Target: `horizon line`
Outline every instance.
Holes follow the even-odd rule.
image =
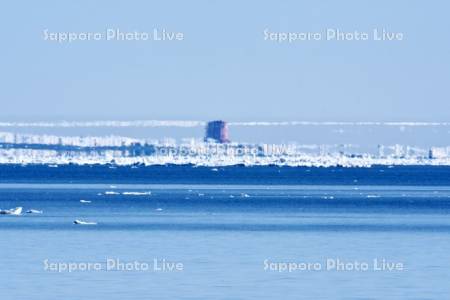
[[[208,121],[193,120],[145,120],[123,121],[112,120],[102,121],[98,120],[90,121],[63,121],[44,122],[46,121],[30,122],[0,122],[0,127],[53,127],[57,128],[96,127],[182,127],[189,128],[206,126]],[[389,126],[412,127],[427,127],[450,126],[450,122],[425,122],[403,121],[389,121],[385,122],[377,121],[317,121],[245,121],[243,122],[227,122],[228,126],[310,126]]]

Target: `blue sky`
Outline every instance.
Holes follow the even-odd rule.
[[[7,120],[102,119],[178,119],[206,120],[216,118],[239,120],[433,121],[449,121],[450,102],[449,81],[450,76],[449,3],[445,1],[261,1],[206,1],[131,1],[116,3],[108,1],[11,1],[3,4],[0,14],[2,45],[1,65],[0,118]],[[328,28],[338,28],[344,31],[371,31],[376,27],[404,33],[404,40],[392,42],[358,41],[306,41],[288,44],[264,41],[264,28],[276,32],[322,32]],[[118,28],[124,31],[151,31],[155,28],[184,32],[184,41],[175,42],[133,41],[98,41],[63,43],[48,42],[43,39],[43,30],[54,32],[102,32],[107,28]]]

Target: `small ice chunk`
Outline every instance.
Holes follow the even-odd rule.
[[[92,222],[82,221],[77,219],[77,221],[76,219],[73,223],[77,225],[97,225],[97,223],[96,222]]]

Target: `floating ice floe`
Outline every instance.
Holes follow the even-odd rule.
[[[146,195],[151,195],[151,191],[146,191],[148,192],[122,192],[122,195],[133,195],[137,196]]]
[[[74,224],[79,225],[97,225],[97,223],[95,222],[90,222],[78,220],[73,221]]]
[[[119,192],[111,191],[105,191],[104,194],[107,195],[119,195],[120,193]]]
[[[31,210],[27,210],[26,213],[29,214],[41,214],[44,212],[41,210],[29,209]]]
[[[21,207],[15,207],[17,208],[6,210],[0,210],[0,214],[9,215],[21,215],[22,211],[23,208]]]
[[[80,200],[80,203],[90,203],[93,201],[86,200],[82,200],[84,199]]]

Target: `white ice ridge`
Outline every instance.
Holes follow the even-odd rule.
[[[233,122],[227,123],[231,126],[388,126],[421,127],[429,127],[450,126],[450,122],[373,122],[369,121],[365,122],[338,122],[330,121],[326,122],[304,121],[297,121],[275,122],[269,122],[259,121],[257,122]]]
[[[125,121],[115,121],[69,121],[47,122],[0,122],[0,127],[60,127],[64,128],[81,127],[91,128],[92,127],[202,127],[206,125],[206,122],[202,121],[169,120],[147,120]]]
[[[260,155],[254,155],[250,153],[238,154],[177,154],[173,155],[168,152],[151,155],[128,156],[119,151],[87,152],[61,152],[53,150],[7,149],[0,149],[0,164],[43,164],[51,166],[66,165],[66,164],[87,165],[99,164],[103,165],[110,164],[121,166],[143,165],[147,166],[156,165],[166,165],[170,164],[183,165],[206,166],[212,167],[238,165],[253,166],[263,166],[267,165],[288,166],[327,167],[339,166],[348,167],[369,167],[373,165],[429,165],[450,166],[449,147],[442,155],[428,157],[420,155],[397,156],[393,155],[381,156],[365,154],[361,155],[345,155],[341,153],[307,153],[301,152],[288,154]]]
[[[19,144],[35,144],[56,145],[73,146],[88,147],[111,146],[128,146],[137,143],[156,143],[156,141],[117,136],[113,135],[107,136],[67,136],[45,135],[23,134],[17,134],[9,132],[0,132],[0,143]]]
[[[157,165],[172,164],[189,164],[201,166],[256,165],[305,166],[354,166],[365,167],[373,165],[443,165],[450,166],[450,146],[424,148],[401,145],[378,145],[376,153],[361,153],[357,145],[345,144],[334,145],[272,144],[243,144],[239,143],[219,144],[192,139],[180,144],[173,140],[166,140],[161,142],[113,136],[93,137],[66,137],[47,135],[16,134],[15,133],[0,133],[0,164],[46,164],[50,165],[73,164]]]
[[[206,125],[206,121],[193,120],[149,120],[119,121],[109,120],[107,121],[68,121],[46,122],[0,122],[0,127],[41,127],[70,128],[83,127],[87,128],[100,127],[182,127],[188,128],[197,127],[203,127]],[[370,121],[360,122],[345,122],[327,121],[323,122],[315,121],[295,121],[277,122],[256,121],[252,122],[229,122],[229,126],[392,126],[415,127],[429,127],[450,126],[450,122],[404,122],[400,121],[396,122],[374,122]]]

